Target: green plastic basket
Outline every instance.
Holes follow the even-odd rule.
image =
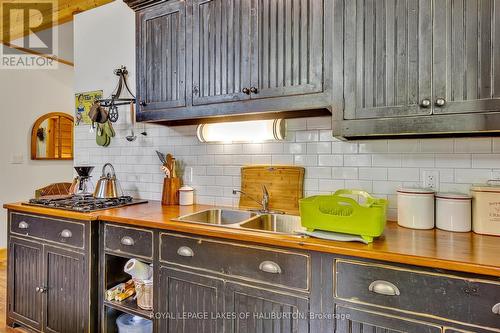
[[[386,212],[388,201],[384,199],[378,199],[373,197],[365,191],[357,190],[347,190],[339,190],[332,195],[321,195],[304,198],[299,201],[300,207],[301,223],[308,231],[319,230],[358,235],[368,242],[372,242],[374,237],[378,237],[383,233],[386,223]],[[361,196],[365,198],[365,203],[361,204],[347,196]]]

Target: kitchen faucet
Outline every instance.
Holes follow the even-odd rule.
[[[235,195],[238,193],[245,196],[259,204],[262,208],[257,211],[260,213],[273,214],[284,214],[283,212],[279,211],[270,211],[269,209],[269,205],[270,197],[267,189],[265,185],[262,185],[262,191],[263,193],[261,201],[258,200],[249,195],[243,191],[235,189],[233,189],[233,195]]]

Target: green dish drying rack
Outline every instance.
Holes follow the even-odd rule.
[[[386,223],[386,213],[388,200],[375,198],[365,191],[344,189],[336,191],[333,195],[321,195],[304,198],[299,201],[302,226],[309,231],[319,230],[356,235],[358,235],[368,242],[372,242],[374,237],[378,237],[383,233]],[[361,204],[348,196],[359,196],[364,198],[365,202]]]

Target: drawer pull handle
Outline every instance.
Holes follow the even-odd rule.
[[[72,236],[72,232],[70,230],[66,229],[64,229],[60,234],[61,237],[64,238],[71,238]]]
[[[27,229],[29,228],[29,224],[26,222],[25,221],[21,221],[18,225],[18,228],[21,229]]]
[[[282,272],[282,271],[280,267],[277,263],[270,261],[263,261],[259,266],[259,270],[260,270],[267,273],[276,274],[281,274]]]
[[[178,248],[177,253],[179,256],[188,257],[193,257],[194,255],[194,251],[190,248],[186,246],[182,246]]]
[[[394,296],[399,296],[400,292],[398,288],[393,284],[389,282],[381,280],[379,280],[372,282],[369,286],[369,291],[379,294],[383,295]]]
[[[120,242],[121,242],[122,245],[127,246],[132,246],[136,243],[134,241],[131,237],[127,236],[123,236],[125,237],[122,237]]]
[[[492,312],[495,314],[500,315],[500,303],[495,304],[492,308]]]

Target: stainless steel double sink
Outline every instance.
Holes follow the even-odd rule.
[[[275,214],[261,213],[250,211],[226,209],[210,209],[202,211],[178,217],[175,221],[193,223],[207,224],[234,228],[238,228],[258,231],[271,233],[288,234],[295,234],[306,229],[301,226],[300,216],[296,216],[281,214]]]

